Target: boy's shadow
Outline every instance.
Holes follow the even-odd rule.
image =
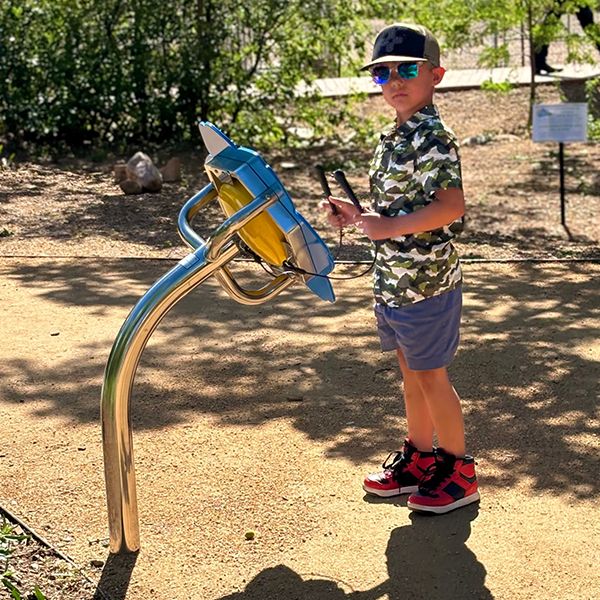
[[[393,530],[386,550],[389,583],[389,600],[403,600],[407,598],[429,600],[446,600],[452,598],[465,598],[481,600],[492,600],[494,595],[485,587],[486,568],[478,561],[476,556],[465,544],[471,534],[471,522],[478,516],[478,505],[474,504],[442,516],[429,516],[412,512],[410,516],[411,524]]]
[[[393,600],[447,600],[451,598],[467,598],[474,600],[494,600],[492,595],[485,585],[486,570],[473,553],[465,544],[471,532],[470,522],[477,517],[478,507],[474,505],[440,517],[432,517],[411,513],[411,524],[393,529],[386,551],[388,574],[389,578],[370,590],[347,592],[348,587],[326,579],[303,579],[300,575],[284,565],[266,569],[249,582],[244,591],[223,597],[221,600],[375,600],[382,598]]]

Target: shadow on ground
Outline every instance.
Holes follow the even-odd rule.
[[[207,283],[184,299],[166,317],[159,328],[160,343],[150,343],[141,359],[133,395],[133,430],[150,430],[185,421],[191,410],[216,416],[225,424],[253,425],[284,417],[308,437],[329,443],[329,455],[357,461],[378,460],[389,450],[389,439],[397,439],[400,393],[393,357],[380,354],[370,315],[368,281],[359,296],[351,296],[350,287],[339,288],[337,304],[316,303],[305,290],[285,294],[272,303],[253,308],[234,304],[214,283]],[[503,486],[526,477],[536,489],[589,497],[600,495],[600,482],[588,474],[600,471],[600,457],[585,440],[598,440],[597,405],[599,366],[590,353],[599,333],[589,324],[598,323],[597,265],[575,263],[550,266],[522,264],[507,270],[490,269],[471,279],[468,267],[462,347],[452,369],[454,382],[464,401],[470,447],[480,459],[494,465],[494,476],[489,475],[485,485]],[[115,261],[68,263],[47,260],[42,266],[4,265],[4,277],[34,289],[48,301],[65,307],[84,308],[93,320],[109,310],[122,309],[123,319],[145,289],[167,269],[165,261]],[[0,365],[0,395],[5,403],[28,403],[39,418],[56,412],[83,422],[97,422],[102,373],[116,330],[97,342],[78,347],[78,354],[44,369],[26,356],[16,357]]]
[[[140,246],[165,255],[181,248],[177,230],[177,215],[187,199],[195,194],[207,183],[201,153],[184,157],[183,179],[179,183],[165,185],[160,193],[126,196],[113,184],[108,165],[96,166],[96,170],[44,164],[29,164],[24,167],[25,180],[16,179],[0,186],[0,216],[17,234],[3,246],[6,254],[39,253],[40,241],[68,240],[71,244],[88,236],[120,244],[122,254],[138,254]],[[540,150],[523,156],[525,161],[517,160],[514,153],[505,153],[502,143],[491,143],[482,147],[465,147],[466,166],[471,173],[479,171],[484,156],[486,165],[493,165],[491,181],[484,185],[473,183],[473,189],[467,189],[468,211],[467,227],[459,242],[463,256],[482,256],[482,244],[487,248],[483,256],[489,256],[491,251],[502,256],[599,256],[596,220],[597,212],[590,208],[598,198],[599,188],[596,181],[596,162],[593,155],[568,155],[566,160],[568,205],[567,220],[572,234],[571,238],[560,226],[558,183],[555,157]],[[317,206],[322,194],[313,170],[313,151],[297,150],[291,154],[266,156],[267,160],[281,176],[299,211],[310,219],[326,242],[342,260],[367,260],[370,255],[370,246],[360,231],[346,231],[344,246],[338,251],[338,234],[329,228]],[[329,147],[319,148],[319,160],[330,170],[340,167],[345,169],[356,192],[367,206],[368,182],[365,177],[371,152]],[[216,202],[208,204],[195,218],[194,225],[201,236],[207,237],[224,218]],[[23,210],[32,203],[45,207],[43,211]],[[341,194],[339,188],[332,182],[333,194]],[[499,172],[508,174],[494,184]],[[135,244],[135,249],[127,252],[126,244]],[[536,165],[524,169],[520,162]],[[35,250],[28,251],[29,242]],[[87,252],[97,254],[98,248]]]
[[[485,585],[486,570],[466,544],[471,532],[471,521],[477,517],[478,506],[472,506],[440,518],[410,514],[411,524],[392,530],[386,551],[388,579],[368,590],[354,590],[344,582],[321,578],[316,574],[299,574],[283,564],[263,570],[247,585],[244,591],[225,596],[220,600],[278,600],[285,598],[296,600],[375,600],[386,597],[390,600],[403,600],[408,597],[417,600],[445,600],[449,598],[471,598],[480,600],[493,599],[492,595]]]
[[[93,600],[125,600],[133,571],[138,557],[138,552],[125,554],[109,554],[108,558],[103,568],[102,572]]]

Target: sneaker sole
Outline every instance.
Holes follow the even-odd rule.
[[[412,510],[419,512],[429,512],[437,514],[444,514],[478,501],[480,500],[480,496],[479,492],[475,492],[475,493],[465,497],[448,505],[442,506],[425,506],[418,504],[407,502],[407,507]]]
[[[381,497],[391,497],[400,495],[416,493],[418,490],[418,485],[412,486],[407,486],[403,488],[398,488],[390,490],[378,490],[369,488],[363,484],[363,490],[369,494],[374,495]]]

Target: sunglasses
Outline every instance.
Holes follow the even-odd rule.
[[[417,77],[419,73],[419,63],[416,62],[412,63],[401,63],[392,68],[384,65],[378,65],[371,68],[370,71],[374,83],[378,85],[384,85],[390,81],[392,70],[396,71],[398,76],[402,79],[407,80],[413,79]]]

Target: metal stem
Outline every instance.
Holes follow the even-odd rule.
[[[561,221],[562,226],[566,228],[565,191],[565,174],[564,151],[564,143],[559,141],[559,168],[560,190],[560,199]]]
[[[120,329],[107,362],[102,390],[101,411],[104,459],[110,538],[110,549],[112,553],[137,551],[140,545],[131,423],[130,398],[137,366],[146,343],[161,320],[171,307],[211,275],[218,272],[240,252],[234,244],[227,244],[238,230],[261,212],[274,201],[272,197],[259,197],[223,223],[206,243],[191,228],[187,229],[184,238],[194,244],[202,244],[156,282],[137,303]],[[195,207],[213,198],[211,189],[206,188],[187,203],[185,222],[189,225],[188,216],[195,214]],[[254,300],[264,301],[273,296],[272,292]],[[283,289],[281,280],[276,287]]]

